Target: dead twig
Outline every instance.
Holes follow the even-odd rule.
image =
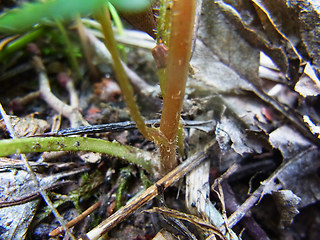
[[[241,221],[239,223],[245,230],[250,237],[254,240],[270,240],[266,233],[265,232],[256,221],[252,216],[250,211],[248,211]],[[224,191],[225,203],[226,209],[228,213],[232,213],[236,211],[239,207],[239,205],[233,191],[227,181],[222,182],[223,193]]]
[[[145,211],[150,213],[157,212],[174,219],[179,219],[184,220],[191,223],[200,228],[204,231],[210,233],[210,235],[214,234],[215,235],[222,239],[226,240],[227,239],[223,234],[219,228],[207,223],[200,218],[196,216],[188,214],[183,213],[175,210],[164,207],[154,207],[153,209]]]
[[[231,233],[231,229],[229,227],[227,220],[227,216],[225,204],[225,200],[222,188],[220,181],[219,183],[217,183],[218,190],[213,189],[213,190],[216,194],[218,197],[221,204],[222,214],[222,218],[223,218],[226,231],[226,232],[230,234]]]
[[[276,191],[280,189],[282,187],[281,184],[277,184],[275,180],[276,180],[279,175],[290,165],[294,162],[304,157],[305,154],[310,151],[314,149],[316,147],[311,147],[297,155],[297,156],[291,159],[288,162],[284,163],[275,171],[273,173],[267,180],[263,181],[257,190],[253,192],[251,196],[228,218],[228,224],[230,228],[231,228],[237,224],[245,215],[250,209],[253,206],[262,199],[264,195],[271,193],[272,191]]]
[[[281,113],[284,117],[290,121],[290,123],[294,125],[300,133],[313,143],[317,145],[318,146],[320,146],[320,141],[317,135],[313,134],[303,121],[303,120],[302,116],[298,117],[299,115],[292,109],[287,106],[285,106],[276,100],[271,97],[263,91],[255,87],[254,88],[254,94],[264,101],[265,102],[269,104],[275,109]]]
[[[82,220],[87,216],[90,214],[100,206],[102,202],[101,198],[100,200],[87,209],[78,216],[72,220],[66,223],[66,227],[70,228]],[[59,227],[53,230],[49,233],[49,236],[53,237],[58,235],[63,232],[64,232],[64,230],[62,226]]]
[[[216,141],[214,140],[210,142],[204,150],[197,153],[189,158],[150,187],[143,192],[138,196],[133,199],[126,205],[120,209],[100,224],[95,228],[86,234],[82,239],[86,239],[93,240],[97,239],[103,235],[103,234],[111,229],[126,218],[135,211],[144,205],[158,195],[158,189],[160,185],[164,189],[170,186],[181,178],[190,171],[207,157],[207,150],[214,145]]]
[[[54,207],[52,202],[48,196],[46,192],[41,186],[40,182],[36,175],[33,171],[25,155],[26,154],[20,154],[21,157],[24,162],[25,165],[27,170],[35,184],[38,187],[40,194],[60,224],[61,225],[62,225],[66,232],[71,238],[71,239],[75,239],[75,238],[71,232],[67,228],[64,220],[59,213],[55,207]],[[9,119],[2,106],[2,104],[0,104],[0,111],[6,126],[10,134],[10,135],[13,139],[16,138],[15,133],[13,129]]]
[[[43,100],[47,103],[54,109],[60,113],[64,116],[69,119],[71,126],[74,127],[81,125],[88,125],[87,121],[84,119],[78,109],[78,98],[71,79],[66,82],[66,87],[69,92],[71,105],[67,105],[55,96],[51,91],[47,74],[41,58],[35,53],[33,57],[33,62],[39,78],[39,83],[40,93]]]
[[[24,196],[19,198],[4,202],[0,202],[0,208],[14,206],[26,203],[35,199],[40,196],[40,192],[38,189],[37,191],[29,193],[27,196]],[[49,191],[54,189],[59,188],[67,184],[73,183],[72,181],[66,180],[68,181],[59,182],[50,186],[43,188],[44,191]]]
[[[215,180],[211,187],[211,188],[214,192],[215,187],[226,179],[228,179],[230,175],[234,174],[235,172],[239,170],[240,166],[240,164],[236,163],[233,164],[228,168],[226,172],[225,172],[220,176],[216,179]]]

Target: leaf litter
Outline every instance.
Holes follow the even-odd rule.
[[[239,235],[240,230],[232,227],[244,216],[244,221],[238,223],[245,229],[241,239],[281,239],[299,234],[300,239],[308,233],[309,229],[301,233],[303,222],[299,222],[309,207],[316,206],[319,200],[319,178],[318,149],[319,143],[317,127],[319,126],[319,40],[319,28],[313,19],[319,19],[319,9],[315,1],[242,1],[242,4],[231,1],[214,1],[204,0],[194,50],[190,64],[190,73],[183,116],[188,120],[208,120],[213,122],[209,127],[197,129],[186,130],[188,144],[187,155],[199,152],[214,137],[217,141],[214,152],[210,152],[208,162],[203,162],[187,176],[187,185],[179,190],[174,186],[165,191],[165,202],[168,206],[179,210],[173,217],[181,216],[185,210],[182,206],[187,202],[188,211],[217,226],[213,215],[221,214],[222,206],[226,204],[228,223],[222,230],[224,235],[229,227]],[[210,183],[235,163],[240,164],[240,168],[221,181],[233,189],[238,208],[229,213],[228,199],[223,204],[210,189]],[[153,224],[153,228],[141,227],[141,222],[132,224],[133,218],[110,231],[110,238],[130,224],[132,236],[136,233],[145,234],[138,239],[148,239],[149,232],[153,237],[162,227],[161,216],[152,221],[146,216],[144,224]],[[112,194],[115,190],[111,183],[115,186],[119,162],[113,158],[109,164],[103,156],[92,169],[96,168],[100,164],[108,169],[110,178],[105,184],[108,189],[98,193],[108,195],[108,202],[114,202]],[[272,195],[272,202],[278,214],[277,218],[265,219],[261,217],[262,207],[269,200],[267,195]],[[261,73],[261,50],[272,59],[275,65],[266,67],[275,77],[269,78]],[[26,232],[36,211],[28,209],[23,216],[17,218],[26,220],[27,225],[20,225],[19,238]],[[154,150],[154,147],[137,137],[137,133],[131,133],[127,139],[141,148]],[[257,169],[255,174],[244,173],[241,177],[240,172],[266,160],[267,165]],[[257,236],[250,232],[251,226],[247,216],[253,216],[254,225],[260,232]],[[108,105],[100,100],[90,101],[90,106],[102,109]],[[142,98],[157,99],[150,91],[138,96]],[[114,111],[119,115],[116,119],[127,120],[127,116],[120,111]],[[111,106],[122,108],[121,98]],[[148,208],[160,205],[155,201],[150,201]],[[31,129],[27,133],[22,127],[21,135],[37,132]],[[32,124],[42,127],[47,125],[39,121]],[[14,214],[16,206],[5,208]],[[84,232],[74,230],[82,234],[88,231],[89,227],[83,226]],[[252,194],[248,194],[249,184],[253,185]],[[2,189],[1,193],[8,197],[8,190]],[[176,199],[172,195],[180,191],[180,196]],[[21,189],[27,189],[24,178]],[[132,187],[132,195],[137,192],[137,188]],[[197,232],[192,226],[187,225],[188,229]],[[313,219],[319,218],[319,209]],[[257,177],[258,173],[263,175],[262,180]],[[136,186],[141,181],[136,177]],[[144,215],[136,212],[135,217]],[[155,91],[156,86],[148,85]],[[278,222],[274,226],[268,222]],[[126,195],[121,201],[129,199]],[[173,230],[173,235],[180,235]],[[91,163],[82,162],[85,166]],[[17,176],[23,173],[18,170]],[[197,186],[194,179],[199,180]],[[162,211],[161,206],[156,211]],[[100,56],[107,57],[99,52]]]

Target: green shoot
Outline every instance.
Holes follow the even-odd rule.
[[[119,35],[123,35],[123,25],[119,15],[117,11],[114,7],[109,1],[108,3],[108,7],[114,23],[119,34]]]
[[[71,43],[66,30],[60,20],[56,19],[56,24],[60,32],[63,39],[64,43],[66,47],[66,53],[69,59],[70,64],[75,72],[76,73],[75,75],[79,80],[80,76],[80,69],[78,63],[78,62],[74,53],[74,50]]]

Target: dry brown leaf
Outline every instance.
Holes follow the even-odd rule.
[[[15,131],[16,136],[19,137],[24,137],[37,135],[42,134],[47,130],[51,127],[50,126],[45,120],[34,118],[34,116],[33,115],[29,115],[25,117],[10,116],[10,120]],[[1,119],[0,124],[0,128],[4,129],[5,131],[6,127]]]

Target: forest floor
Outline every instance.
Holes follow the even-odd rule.
[[[270,239],[293,239],[317,240],[320,235],[320,197],[319,126],[320,120],[319,103],[319,56],[313,41],[308,38],[301,26],[312,25],[308,18],[299,13],[295,20],[301,24],[296,42],[267,30],[263,31],[253,19],[250,23],[244,21],[246,15],[260,19],[261,26],[269,26],[256,6],[256,15],[246,11],[247,4],[237,8],[240,19],[238,23],[233,17],[238,16],[233,12],[227,12],[226,3],[204,0],[190,64],[189,76],[182,115],[184,127],[184,153],[179,156],[180,165],[170,173],[164,176],[123,159],[105,154],[85,151],[60,151],[40,153],[36,151],[40,144],[32,146],[35,151],[25,155],[39,181],[35,183],[27,171],[20,153],[0,157],[0,239],[68,239],[92,236],[100,223],[107,231],[103,239],[215,239]],[[102,139],[118,143],[122,146],[132,146],[157,158],[158,146],[144,138],[134,126],[127,127],[131,118],[112,69],[110,57],[101,40],[101,34],[92,20],[85,19],[82,43],[74,25],[65,25],[77,63],[74,65],[59,29],[51,27],[24,47],[5,56],[0,66],[0,102],[9,118],[9,123],[2,120],[0,124],[0,136],[2,140],[12,138],[7,124],[11,124],[17,138],[47,137],[51,136],[68,137],[62,130],[72,128],[78,132],[69,135]],[[139,107],[145,119],[160,119],[162,103],[157,77],[157,71],[151,52],[155,44],[153,39],[143,33],[126,29],[123,36],[116,35],[122,57],[134,89]],[[40,189],[44,189],[65,222],[76,221],[70,225],[69,234],[53,232],[61,223],[42,199]],[[112,131],[81,131],[80,126],[106,124],[119,123]],[[240,24],[246,24],[256,31],[256,36],[265,36],[275,41],[264,45],[249,34]],[[280,21],[272,6],[267,6],[274,21],[278,23],[282,32],[288,31],[289,26]],[[295,7],[286,5],[286,10],[277,10],[282,14],[293,14]],[[319,12],[310,7],[309,12],[314,18],[319,19]],[[83,45],[83,39],[88,40],[87,45]],[[262,51],[269,52],[269,57]]]

